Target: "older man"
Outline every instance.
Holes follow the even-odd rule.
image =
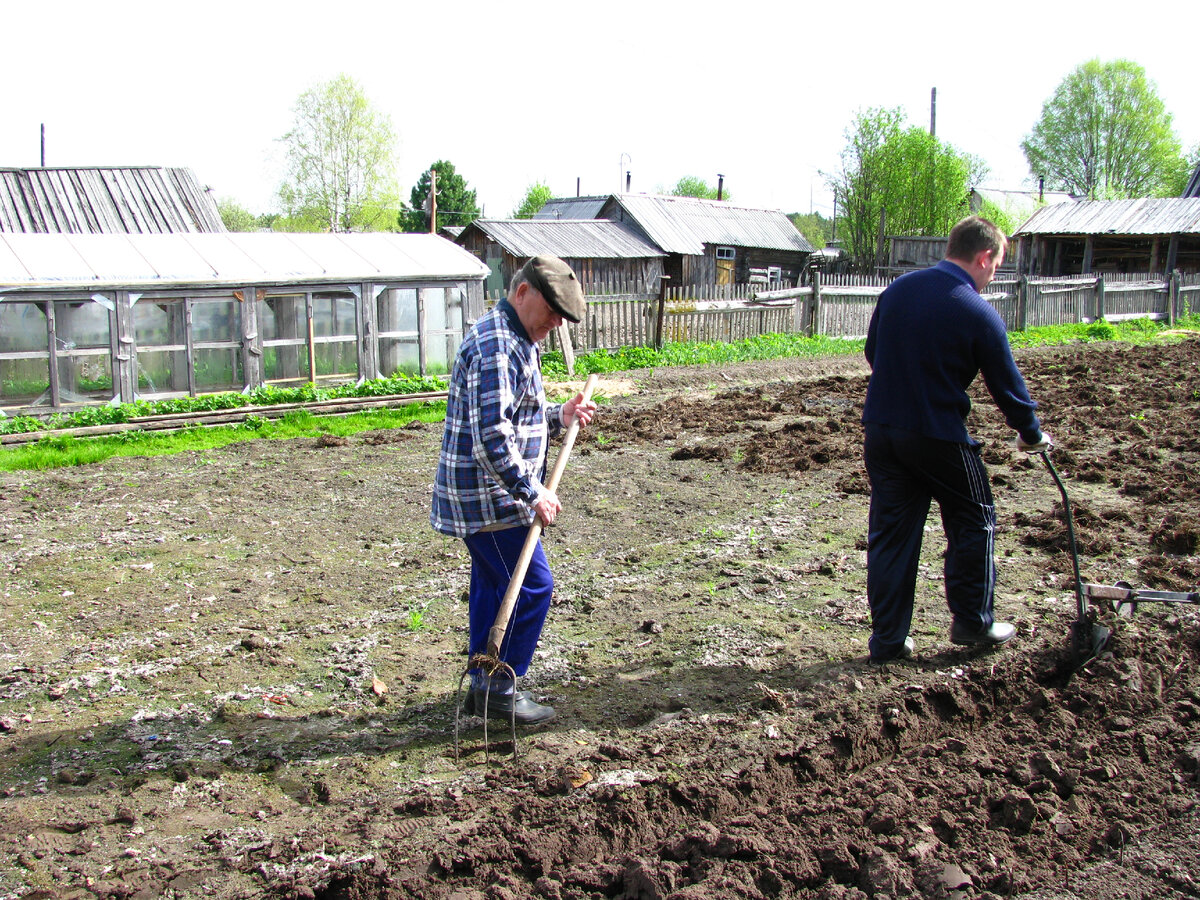
[[[944,565],[946,599],[952,615],[951,642],[962,645],[995,645],[1007,642],[1016,633],[1013,625],[994,620],[995,571],[993,543],[996,519],[988,475],[980,456],[980,446],[967,432],[966,421],[971,405],[967,390],[979,373],[1010,427],[1017,432],[1017,446],[1030,452],[1049,448],[1049,437],[1042,432],[1033,401],[1013,360],[1002,318],[979,293],[992,280],[1005,255],[1007,238],[992,222],[972,216],[958,223],[950,233],[945,258],[934,267],[900,277],[882,293],[870,322],[865,353],[872,370],[864,407],[864,457],[871,487],[869,520],[867,589],[873,630],[869,645],[872,662],[911,657],[915,648],[909,635],[924,524],[933,499],[937,500],[948,542]]]
[[[472,563],[469,596],[470,654],[485,653],[491,629],[534,516],[544,525],[551,525],[562,508],[558,496],[544,485],[548,440],[576,419],[584,427],[590,422],[597,405],[579,395],[563,404],[546,403],[541,375],[538,343],[565,320],[581,322],[586,308],[580,282],[567,264],[554,256],[536,256],[514,276],[508,296],[477,321],[460,346],[451,374],[445,427],[432,504],[431,523],[436,531],[464,539]],[[549,610],[554,581],[539,540],[530,563],[499,656],[519,676],[526,674]],[[467,712],[483,713],[484,693],[488,691],[487,714],[532,725],[554,716],[554,708],[537,703],[528,692],[514,692],[514,682],[475,670],[465,705]]]

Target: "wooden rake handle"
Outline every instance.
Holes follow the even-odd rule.
[[[543,528],[541,521],[535,516],[507,588],[488,638],[488,656],[498,660],[501,646],[530,562]],[[577,418],[574,418],[563,439],[561,448],[551,475],[546,484],[548,490],[556,492],[580,426]],[[588,377],[582,392],[584,402],[590,398],[599,377],[594,373]]]

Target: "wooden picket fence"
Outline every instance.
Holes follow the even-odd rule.
[[[702,290],[673,289],[663,298],[633,291],[631,285],[611,283],[584,286],[589,299],[585,321],[567,326],[576,353],[633,346],[653,346],[662,342],[727,342],[766,334],[797,332],[847,338],[864,338],[876,300],[891,279],[859,275],[818,275],[814,283],[796,289],[759,285],[715,286]],[[1110,274],[1041,278],[1003,276],[990,284],[984,295],[993,304],[1010,330],[1060,324],[1144,317],[1169,322],[1197,306],[1200,275]],[[550,335],[548,346],[557,350],[556,335]]]

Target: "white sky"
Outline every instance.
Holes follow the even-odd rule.
[[[45,124],[47,166],[144,165],[190,167],[218,198],[229,197],[256,213],[272,209],[281,171],[280,137],[290,128],[295,101],[304,90],[344,72],[354,78],[377,108],[390,115],[399,138],[397,177],[405,200],[423,170],[439,158],[452,161],[490,217],[510,216],[531,183],[544,180],[558,196],[601,194],[623,189],[623,171],[631,171],[633,191],[665,190],[687,174],[716,185],[718,172],[736,203],[800,212],[833,210],[822,172],[835,170],[853,115],[870,107],[903,107],[913,125],[929,126],[931,88],[937,88],[937,134],[954,146],[982,157],[992,169],[989,187],[1020,189],[1029,175],[1019,145],[1062,78],[1086,59],[1132,59],[1154,80],[1187,151],[1200,142],[1200,98],[1189,3],[1150,24],[1125,2],[1068,3],[1055,0],[993,4],[883,2],[823,3],[754,0],[626,3],[585,0],[482,2],[212,0],[187,4],[117,0],[9,0],[4,11],[3,87],[0,96],[0,167],[31,167],[40,163],[40,125]]]

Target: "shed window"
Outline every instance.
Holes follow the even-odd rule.
[[[718,246],[716,249],[716,259],[726,259],[731,260],[735,258],[735,249],[732,247],[726,247]]]

